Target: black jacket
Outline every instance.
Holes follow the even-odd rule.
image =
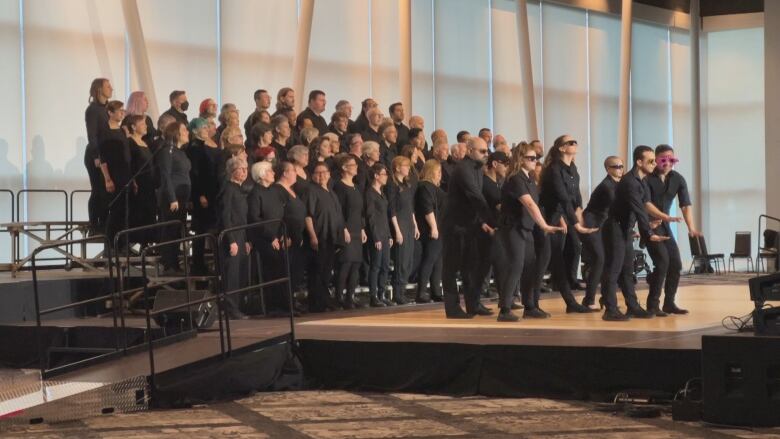
[[[491,225],[490,220],[491,216],[489,207],[482,193],[483,180],[482,163],[476,161],[467,156],[457,164],[449,182],[447,202],[442,219],[443,230],[466,229],[485,223]]]

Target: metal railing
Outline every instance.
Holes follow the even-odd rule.
[[[766,230],[766,225],[770,219],[771,220],[780,224],[780,218],[779,218],[764,214],[760,214],[758,218],[757,248],[757,252],[755,264],[756,274],[759,275],[763,264],[761,256],[762,252],[762,241],[763,237],[761,225],[762,225],[762,220],[767,220],[764,221]],[[775,241],[775,248],[780,252],[780,242]],[[780,241],[780,233],[776,239]],[[780,269],[780,267],[776,267],[776,269]]]

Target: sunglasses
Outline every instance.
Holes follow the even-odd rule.
[[[575,140],[570,140],[563,143],[563,146],[574,146],[578,145],[578,142]]]
[[[673,165],[679,163],[679,159],[675,157],[662,157],[657,159],[658,163],[663,165],[667,164],[671,164]]]
[[[488,149],[481,149],[477,150],[477,151],[482,154],[486,154],[488,151]]]
[[[534,162],[538,160],[539,158],[538,156],[534,155],[526,155],[528,156],[523,156],[524,159],[530,161]]]
[[[608,168],[611,169],[624,169],[624,165],[609,165]]]

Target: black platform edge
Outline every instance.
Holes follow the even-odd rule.
[[[419,342],[371,342],[300,340],[300,355],[308,388],[358,390],[385,392],[404,392],[463,396],[480,395],[496,397],[551,397],[555,398],[604,401],[612,399],[616,393],[637,390],[651,390],[668,394],[670,398],[692,377],[701,376],[701,351],[697,350],[505,345],[483,345]]]
[[[155,386],[152,403],[154,408],[181,408],[209,402],[229,400],[264,391],[299,390],[302,382],[301,367],[295,355],[296,349],[290,333],[249,345],[233,351],[230,356],[216,355],[160,373],[155,376]]]

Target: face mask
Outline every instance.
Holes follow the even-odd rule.
[[[189,107],[189,103],[188,101],[184,101],[181,105],[181,110],[183,111],[187,111]]]

